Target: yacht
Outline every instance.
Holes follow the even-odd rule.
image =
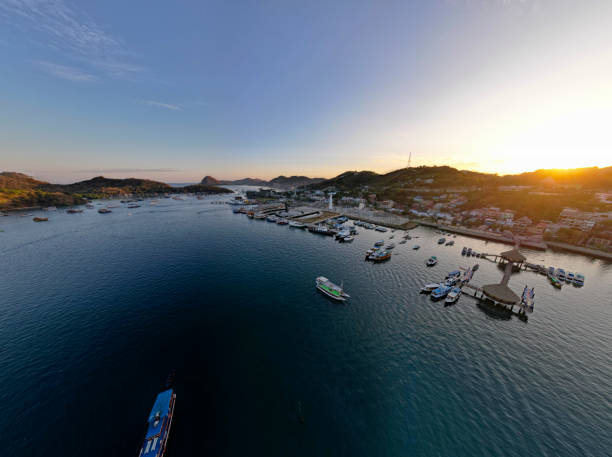
[[[322,276],[315,279],[316,288],[327,296],[333,299],[340,301],[344,301],[348,298],[350,298],[350,296],[344,292],[343,287],[337,285],[333,283],[328,279]]]
[[[426,265],[429,266],[435,266],[438,262],[437,258],[436,256],[432,256],[426,261]]]
[[[446,297],[445,302],[445,303],[450,304],[456,303],[461,295],[461,289],[457,287],[453,287]]]
[[[441,286],[431,292],[431,299],[433,300],[437,300],[446,297],[451,290],[452,288],[448,286],[444,285],[441,285]]]

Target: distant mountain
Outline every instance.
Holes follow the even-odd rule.
[[[203,185],[216,186],[221,184],[221,182],[215,178],[211,176],[205,176],[201,181],[200,185],[201,184]]]
[[[98,193],[117,194],[136,193],[159,192],[166,192],[172,190],[171,186],[165,183],[151,180],[134,178],[119,179],[111,178],[107,178],[100,176],[87,180],[65,185],[53,184],[45,184],[40,187],[49,190],[54,190],[75,193],[85,194]]]
[[[304,176],[296,176],[286,177],[282,175],[269,181],[268,186],[283,189],[293,188],[306,186],[316,184],[326,180],[323,178],[311,178]]]
[[[447,166],[423,167],[399,169],[385,174],[380,174],[369,171],[349,171],[332,178],[308,186],[312,188],[321,189],[328,187],[335,187],[341,189],[352,189],[357,187],[368,186],[374,188],[404,188],[428,186],[434,188],[477,186],[481,187],[514,185],[535,186],[560,186],[575,185],[592,189],[612,189],[612,167],[600,168],[595,167],[589,168],[562,170],[541,170],[514,175],[500,176],[496,174],[483,173],[465,170],[460,170]]]
[[[238,185],[261,186],[268,186],[269,182],[261,179],[253,178],[243,178],[245,179],[233,180],[225,180],[221,181],[221,184],[228,185]]]

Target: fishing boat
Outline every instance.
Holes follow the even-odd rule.
[[[573,283],[575,276],[573,272],[568,272],[566,276],[566,282],[569,283]]]
[[[251,219],[253,219],[255,215],[253,211],[248,211],[247,213],[247,217]]]
[[[444,285],[442,285],[437,288],[431,292],[431,299],[433,300],[437,300],[446,297],[451,290],[452,288],[448,286]]]
[[[564,269],[558,268],[556,271],[556,277],[561,281],[565,281],[566,274]]]
[[[584,283],[585,277],[581,274],[576,272],[574,280],[574,285],[580,287],[584,285]]]
[[[447,304],[452,304],[457,302],[461,295],[461,289],[458,287],[453,287],[450,291],[446,297],[445,302]]]
[[[454,270],[450,272],[449,272],[446,277],[445,279],[447,279],[456,277],[460,277],[461,273],[461,271],[459,270]]]
[[[557,288],[560,289],[562,288],[562,284],[560,280],[556,277],[552,275],[548,276],[548,277],[552,285]]]
[[[100,208],[102,209],[98,209],[98,213],[103,214],[113,213],[112,212],[112,210],[105,208]]]
[[[443,244],[447,241],[446,240],[445,238],[441,238],[438,240],[438,244]]]
[[[348,298],[351,298],[348,294],[344,292],[342,285],[340,286],[333,283],[327,278],[322,276],[315,279],[316,288],[327,296],[335,300],[344,301]]]
[[[444,285],[441,283],[430,283],[432,284],[427,284],[423,286],[420,290],[420,293],[426,293],[426,294],[430,293],[434,290]]]
[[[438,262],[437,258],[436,256],[432,256],[426,261],[426,265],[432,267],[430,266],[435,266]]]
[[[173,417],[176,395],[173,388],[167,385],[168,388],[157,396],[148,419],[148,425],[143,444],[140,452],[139,457],[163,457],[166,449]],[[168,381],[171,383],[171,376]]]
[[[72,208],[65,211],[69,214],[83,213],[82,212],[84,211],[81,209],[76,209]]]
[[[48,221],[48,218],[46,217],[34,217],[33,220],[35,222],[41,222]]]
[[[380,250],[373,253],[367,257],[367,259],[376,262],[380,262],[385,261],[391,258],[391,252],[383,250]]]

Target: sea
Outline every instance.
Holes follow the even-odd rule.
[[[553,288],[545,276],[525,271],[512,275],[509,285],[520,295],[525,285],[535,288],[535,309],[526,322],[464,295],[453,307],[418,293],[421,285],[443,279],[448,271],[480,265],[471,283],[478,285],[499,282],[503,273],[494,262],[460,255],[463,246],[494,254],[510,247],[457,235],[454,246],[438,245],[439,234],[422,226],[411,231],[413,239],[401,246],[401,231],[381,233],[361,228],[353,243],[339,243],[327,237],[233,213],[225,195],[204,198],[161,199],[157,206],[146,200],[139,208],[116,207],[107,215],[90,208],[76,215],[62,210],[0,217],[0,446],[3,456],[138,456],[151,408],[171,369],[176,369],[176,409],[166,456],[610,456],[612,452],[612,265],[601,260],[563,252],[522,251],[530,262],[582,273],[586,278],[584,287]],[[365,252],[375,241],[393,236],[397,246],[390,261],[379,264],[364,261]],[[342,284],[351,297],[344,303],[333,302],[314,288],[317,275]],[[428,269],[424,261],[434,254],[440,263]],[[32,216],[48,216],[49,222],[33,223]]]

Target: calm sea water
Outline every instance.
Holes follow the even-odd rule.
[[[495,265],[480,259],[466,259],[459,254],[463,245],[485,252],[500,252],[508,247],[457,236],[454,248],[436,245],[437,235],[424,227],[412,231],[419,238],[397,247],[392,261],[377,266],[363,261],[364,251],[384,235],[362,229],[353,244],[340,244],[329,238],[232,214],[228,206],[211,204],[211,200],[162,200],[161,205],[114,209],[109,216],[89,210],[82,214],[49,213],[49,223],[33,223],[30,217],[0,217],[0,448],[6,456],[137,456],[149,411],[171,368],[177,369],[177,407],[167,456],[410,456],[597,456],[610,455],[612,447],[612,265],[572,254],[527,252],[528,260],[586,274],[586,286],[554,290],[544,277],[524,271],[513,276],[510,285],[520,293],[525,284],[536,287],[536,307],[528,322],[502,317],[465,296],[451,308],[417,293],[423,283],[441,279],[447,271],[480,262],[474,284],[498,281],[502,274]],[[314,278],[320,274],[343,284],[352,297],[346,305],[331,302],[314,289]],[[439,266],[426,269],[424,262],[431,254],[440,257]],[[305,424],[297,419],[297,402],[301,402]]]

